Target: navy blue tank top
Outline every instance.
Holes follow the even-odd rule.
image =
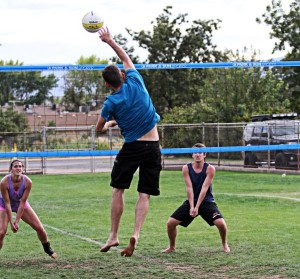
[[[198,200],[201,189],[206,177],[206,172],[207,168],[209,165],[208,163],[204,163],[202,170],[200,173],[196,173],[193,168],[192,165],[192,163],[188,163],[190,164],[187,164],[189,171],[189,175],[192,183],[194,194],[194,202],[196,203]],[[207,191],[206,195],[203,201],[204,202],[215,202],[212,192],[212,184],[211,184]]]

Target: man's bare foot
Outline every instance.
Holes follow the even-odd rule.
[[[107,242],[100,250],[101,252],[105,252],[109,251],[111,247],[115,247],[119,245],[119,243],[120,242],[116,241],[111,242],[113,241],[107,241]]]
[[[163,253],[171,253],[176,251],[176,249],[174,248],[169,247],[169,248],[162,250],[160,251]]]
[[[226,243],[224,244],[223,245],[223,251],[226,253],[230,253],[230,249],[227,243]]]
[[[136,247],[136,240],[133,236],[132,238],[131,236],[129,244],[121,253],[121,256],[130,257],[131,257]]]
[[[53,259],[56,259],[58,257],[57,253],[53,252],[55,253],[51,254],[51,256],[49,256]]]

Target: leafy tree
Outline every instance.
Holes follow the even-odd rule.
[[[176,123],[223,122],[229,122],[248,121],[252,114],[281,112],[293,109],[295,97],[286,85],[287,75],[283,76],[278,68],[238,68],[236,69],[172,69],[141,71],[150,94],[159,113],[163,118],[163,122]],[[142,48],[149,52],[145,63],[193,63],[227,61],[244,61],[247,60],[238,53],[234,54],[230,51],[224,53],[220,52],[212,42],[212,33],[219,28],[220,20],[210,20],[206,21],[196,20],[190,24],[185,13],[173,18],[171,12],[172,6],[164,8],[163,13],[156,18],[156,22],[152,22],[153,26],[152,31],[134,31],[126,29],[131,38]],[[103,85],[103,81],[94,71],[74,72],[67,73],[64,101],[69,110],[77,110],[80,105],[87,104],[95,95],[104,97],[106,90]],[[135,63],[139,63],[139,57],[134,55],[134,48],[126,46],[128,42],[121,34],[114,38],[129,54]],[[108,63],[93,56],[89,58],[80,57],[79,64]],[[257,61],[257,51],[253,51],[252,61]],[[116,63],[122,62],[116,57],[110,59]]]
[[[50,97],[50,93],[53,88],[57,86],[58,79],[52,74],[45,76],[40,71],[32,72],[28,72],[21,71],[17,72],[0,72],[0,104],[3,105],[10,101],[18,101],[24,104],[32,104],[34,103],[38,105],[42,104],[46,100]],[[4,61],[0,61],[0,65],[13,66],[22,66],[23,64],[17,61],[17,62],[10,61],[5,63]]]
[[[249,121],[251,116],[255,114],[268,113],[285,112],[291,108],[290,95],[284,82],[277,76],[273,74],[273,69],[255,68],[239,68],[229,69],[224,68],[220,69],[207,69],[207,75],[204,81],[204,85],[199,89],[199,93],[201,100],[190,105],[176,107],[165,114],[163,122],[168,123],[190,123],[213,122],[223,122],[228,123],[232,122]],[[243,61],[245,57],[240,57],[239,53],[235,54],[227,54],[232,60]],[[256,61],[256,52],[253,53],[252,60]]]
[[[62,101],[64,104],[66,109],[70,111],[78,111],[79,106],[88,105],[89,102],[94,101],[99,104],[99,102],[103,101],[105,95],[104,94],[106,91],[104,83],[99,71],[68,71],[64,76],[65,83],[64,94]],[[77,62],[77,64],[106,64],[109,62],[106,60],[102,60],[93,55],[87,58],[81,57]]]
[[[129,47],[127,46],[128,44],[128,39],[123,36],[121,35],[123,34],[119,34],[113,37],[116,42],[121,46],[130,57],[134,64],[138,64],[140,60],[139,56],[134,54],[135,50],[133,46]],[[113,63],[120,64],[122,63],[118,57],[117,56],[113,56],[111,60]],[[126,28],[127,32],[130,32],[130,30]]]
[[[148,51],[147,63],[180,63],[217,62],[225,59],[224,55],[220,52],[216,50],[216,46],[212,42],[212,33],[219,28],[220,20],[205,20],[207,21],[198,20],[192,21],[192,25],[188,25],[187,14],[181,14],[172,19],[171,6],[167,6],[163,11],[163,13],[156,18],[156,23],[152,22],[153,26],[152,32],[143,30],[138,32],[127,30],[132,39],[138,42],[139,46]],[[158,112],[162,115],[167,111],[175,107],[187,104],[192,100],[199,101],[199,87],[203,86],[203,81],[207,72],[200,69],[183,69],[171,70],[166,69],[162,70],[143,71],[142,74],[150,94]]]
[[[273,49],[273,53],[277,51],[288,50],[288,52],[284,59],[288,61],[300,61],[300,0],[295,0],[291,2],[289,11],[285,12],[282,6],[282,2],[279,0],[272,0],[272,3],[266,7],[266,12],[262,15],[262,19],[258,18],[255,20],[259,23],[263,22],[271,27],[270,38],[274,38],[277,39]],[[292,94],[291,101],[293,110],[300,113],[300,67],[286,67],[276,70],[277,74],[281,74],[286,83],[287,83]]]
[[[270,39],[274,38],[278,39],[273,48],[273,53],[278,50],[286,50],[287,47],[290,47],[290,54],[294,54],[299,55],[299,51],[300,39],[299,35],[300,21],[300,0],[294,0],[290,5],[290,10],[286,13],[283,9],[281,0],[272,0],[272,4],[266,7],[266,12],[262,15],[262,19],[258,18],[255,20],[259,23],[263,22],[271,26],[272,30],[270,33]]]
[[[27,120],[24,115],[17,112],[15,112],[11,109],[6,110],[8,111],[4,111],[0,110],[0,132],[23,132],[27,127]]]
[[[205,81],[205,86],[201,88],[203,99],[201,105],[202,110],[207,113],[207,118],[213,122],[232,122],[249,121],[251,116],[256,114],[282,112],[291,106],[289,101],[284,82],[273,76],[272,70],[259,68],[236,69],[218,69],[210,70],[210,75]]]

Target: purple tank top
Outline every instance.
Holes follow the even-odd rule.
[[[25,178],[23,175],[20,187],[18,191],[15,191],[13,186],[11,174],[8,177],[8,187],[9,197],[11,205],[11,208],[13,212],[17,212],[20,202],[20,200],[22,197],[25,190]],[[0,192],[0,205],[4,208],[5,208],[5,204],[1,194]]]

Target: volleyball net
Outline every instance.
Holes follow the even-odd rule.
[[[155,70],[178,69],[189,69],[212,68],[245,68],[278,67],[300,67],[300,61],[259,61],[253,62],[249,61],[247,62],[227,62],[187,63],[173,63],[139,64],[135,64],[135,68],[138,70]],[[0,72],[30,71],[73,71],[102,70],[108,65],[102,64],[97,64],[77,65],[68,64],[64,65],[44,65],[4,66],[0,66]],[[115,64],[121,69],[123,69],[123,64]]]
[[[271,135],[267,133],[265,142],[247,144],[245,137],[247,123],[243,121],[243,115],[263,110],[269,115],[280,106],[282,110],[289,112],[293,110],[293,98],[289,95],[287,87],[282,80],[282,75],[291,74],[291,69],[299,72],[300,61],[265,61],[261,62],[178,63],[142,64],[135,65],[142,75],[158,112],[173,111],[163,115],[164,122],[158,125],[164,166],[181,165],[196,150],[192,148],[194,143],[201,142],[208,146],[202,150],[210,155],[207,157],[219,165],[245,166],[245,161],[259,159],[245,156],[254,152],[259,152],[265,156],[260,165],[266,164],[269,168],[275,162],[274,153],[292,153],[296,161],[292,168],[299,169],[299,122],[295,121],[294,128],[296,132],[293,140],[289,140],[286,134],[286,144],[270,142]],[[101,161],[108,157],[107,168],[111,168],[113,159],[122,145],[123,140],[119,129],[111,129],[106,133],[97,133],[94,128],[107,93],[100,74],[106,65],[40,65],[18,66],[0,66],[0,88],[1,92],[0,127],[0,158],[4,161],[14,158],[39,159],[44,170],[47,166],[47,159],[78,157],[90,157],[90,171],[97,171]],[[5,127],[10,125],[6,119],[9,112],[23,115],[26,120],[26,126],[13,130]],[[31,89],[32,83],[49,78],[54,83],[49,94],[40,94],[41,89]],[[185,124],[171,124],[173,118],[183,119]],[[225,122],[232,119],[232,115],[236,116],[235,121]],[[40,100],[38,106],[33,100]],[[182,89],[181,95],[175,92]],[[37,95],[44,100],[35,99]],[[199,116],[196,124],[193,120]],[[168,92],[163,91],[168,86]],[[117,65],[122,69],[123,65]],[[181,109],[182,104],[185,110]],[[164,120],[169,119],[169,123]]]

